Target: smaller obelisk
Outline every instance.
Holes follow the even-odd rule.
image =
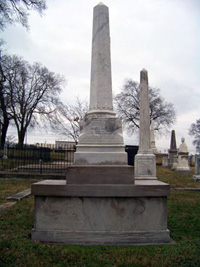
[[[170,149],[168,150],[169,154],[169,162],[168,167],[171,168],[173,167],[174,161],[176,158],[177,160],[177,152],[178,152],[176,144],[176,139],[175,130],[172,130],[171,132],[171,136]]]
[[[140,73],[140,137],[138,154],[135,157],[135,179],[157,179],[156,174],[156,164],[155,155],[152,153],[150,139],[150,125],[149,104],[149,100],[148,79],[148,74],[147,72],[144,68]]]

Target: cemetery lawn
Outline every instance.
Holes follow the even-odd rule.
[[[139,246],[121,246],[117,247],[105,246],[86,246],[55,244],[36,242],[32,242],[30,238],[31,229],[33,228],[33,218],[34,200],[32,196],[25,198],[4,212],[0,214],[0,266],[96,266],[177,266],[200,266],[200,191],[178,191],[172,190],[171,194],[168,198],[168,227],[171,233],[171,236],[176,243],[171,245]],[[186,187],[200,188],[200,183],[190,182],[192,175],[184,175],[175,173],[169,170],[158,166],[157,171],[158,179],[170,183],[172,188],[177,187],[181,188]],[[6,202],[6,197],[23,190],[30,188],[31,181],[13,180],[0,180],[0,197],[1,203]]]
[[[6,200],[8,197],[13,195],[30,188],[30,187],[33,182],[34,181],[20,180],[15,179],[11,179],[3,180],[5,179],[0,179],[0,204],[7,202],[7,200]]]

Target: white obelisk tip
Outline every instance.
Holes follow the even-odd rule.
[[[142,72],[146,72],[148,71],[144,68],[143,67]]]
[[[100,2],[100,3],[96,5],[96,7],[99,6],[103,6],[108,7],[102,2]]]

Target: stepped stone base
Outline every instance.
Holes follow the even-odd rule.
[[[169,185],[155,180],[145,181],[135,181],[136,184],[66,184],[66,181],[45,180],[32,185],[32,193],[35,197],[35,217],[34,228],[32,231],[32,240],[48,242],[60,242],[68,244],[103,245],[127,245],[150,244],[161,244],[172,243],[167,226],[167,196],[170,191]]]
[[[174,170],[177,172],[185,174],[190,174],[193,172],[189,169],[191,168],[184,168],[178,167]]]
[[[134,184],[134,167],[132,166],[125,165],[119,166],[113,165],[109,166],[105,165],[72,165],[67,168],[66,172],[66,176],[67,184]]]
[[[129,232],[109,231],[111,232],[103,231],[67,231],[57,230],[49,231],[37,230],[39,231],[32,230],[32,240],[36,241],[51,242],[63,243],[67,244],[86,245],[111,245],[115,246],[134,245],[150,245],[167,244],[171,244],[175,243],[170,237],[169,230],[159,231],[137,231]]]

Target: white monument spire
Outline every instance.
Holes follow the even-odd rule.
[[[148,81],[148,75],[147,70],[143,69],[142,70],[140,73],[140,135],[139,152],[145,153],[149,153],[151,151],[150,148],[151,148],[150,143],[150,123],[149,104],[149,100]]]
[[[99,5],[104,5],[104,6],[106,5],[102,2],[99,2],[98,6]]]
[[[75,165],[100,165],[127,165],[127,157],[124,145],[122,131],[122,123],[113,110],[112,90],[111,67],[110,44],[109,16],[108,7],[101,3],[94,7],[93,20],[92,52],[91,63],[91,74],[90,97],[90,103],[89,110],[81,124],[81,131],[75,156]]]
[[[111,69],[110,46],[110,37],[109,22],[109,18],[108,7],[103,4],[104,3],[100,3],[94,7],[93,25],[92,48],[91,74],[90,95],[90,100],[89,113],[98,111],[99,110],[108,112],[113,111],[112,96],[112,88]]]
[[[142,69],[140,73],[140,136],[139,149],[138,153],[135,157],[135,179],[157,179],[156,174],[156,165],[155,156],[152,152],[150,140],[150,123],[149,104],[149,100],[148,79],[148,74],[146,70]]]

